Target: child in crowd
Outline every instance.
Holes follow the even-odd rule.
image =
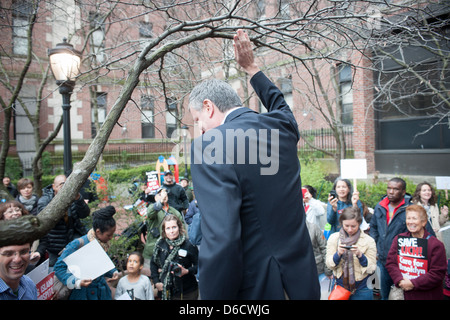
[[[141,275],[141,271],[144,265],[144,258],[140,252],[132,252],[129,256],[127,262],[127,270],[128,274],[120,279],[117,286],[115,294],[115,299],[117,299],[127,292],[132,300],[154,300],[153,289],[149,278],[145,275]]]

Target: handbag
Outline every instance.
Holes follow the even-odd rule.
[[[388,300],[404,300],[404,293],[403,289],[400,288],[394,285],[392,285],[389,293]]]
[[[349,300],[350,296],[351,296],[352,292],[337,284],[335,284],[328,298],[328,300]]]

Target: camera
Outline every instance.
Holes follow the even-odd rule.
[[[329,193],[332,198],[332,199],[337,198],[337,194],[335,190],[331,190]]]
[[[171,263],[170,261],[169,272],[173,272],[174,275],[180,277],[182,272],[182,270],[178,263],[172,261]]]

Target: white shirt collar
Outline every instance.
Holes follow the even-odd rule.
[[[224,124],[225,121],[229,114],[235,110],[240,109],[238,108],[243,108],[240,106],[238,107],[237,107],[230,109],[226,112],[224,117],[221,123],[221,125]]]

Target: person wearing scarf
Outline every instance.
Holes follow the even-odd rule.
[[[156,243],[150,264],[151,272],[151,278],[155,286],[158,290],[158,296],[163,300],[194,300],[198,299],[198,284],[195,277],[197,271],[198,259],[198,249],[187,240],[186,232],[180,219],[174,215],[168,215],[163,219],[161,236]],[[180,274],[174,273],[174,267],[178,267]]]
[[[103,249],[107,252],[110,246],[109,242],[112,238],[116,229],[116,222],[113,216],[116,212],[114,206],[108,206],[94,212],[92,215],[93,220],[92,227],[86,235],[74,240],[68,244],[58,259],[54,267],[55,274],[60,281],[69,287],[74,287],[70,295],[69,300],[112,300],[112,293],[104,277],[111,278],[109,281],[116,281],[119,277],[119,273],[115,268],[95,279],[78,279],[67,270],[67,265],[63,260],[68,256],[91,241],[97,241]]]
[[[23,178],[18,181],[17,186],[18,194],[16,200],[23,204],[30,214],[34,215],[38,214],[37,208],[39,197],[33,193],[34,183],[31,179]]]
[[[376,271],[376,243],[370,236],[360,230],[362,219],[359,207],[346,207],[343,211],[339,219],[341,229],[337,232],[332,234],[328,240],[327,247],[326,266],[333,271],[333,275],[337,284],[342,286],[351,292],[350,300],[373,300],[373,291],[368,283],[371,279],[371,275]],[[351,245],[350,249],[344,248]]]

